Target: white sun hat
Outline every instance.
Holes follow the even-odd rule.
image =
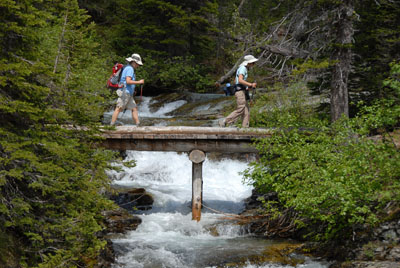
[[[250,63],[252,63],[257,61],[259,60],[252,55],[246,55],[245,57],[244,55],[244,60],[241,64],[241,66],[246,66]]]
[[[133,61],[140,65],[143,65],[141,58],[139,54],[132,54],[130,57],[126,58],[126,61],[131,62]]]

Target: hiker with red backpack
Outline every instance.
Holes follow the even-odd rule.
[[[125,60],[129,63],[123,68],[120,81],[119,83],[122,87],[117,90],[118,99],[111,121],[110,125],[114,125],[117,119],[120,112],[128,109],[132,111],[132,117],[138,127],[140,123],[138,115],[138,111],[137,106],[134,99],[135,85],[144,85],[144,79],[136,81],[135,71],[138,67],[143,65],[141,58],[139,54],[133,54]]]
[[[117,90],[122,87],[123,87],[123,85],[119,83],[121,78],[123,68],[123,64],[116,62],[114,66],[113,67],[112,74],[108,80],[107,81],[107,89],[108,87],[111,91],[115,90]]]

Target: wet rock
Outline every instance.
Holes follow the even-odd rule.
[[[107,242],[106,246],[101,250],[96,262],[95,268],[101,268],[112,267],[112,264],[115,263],[116,254],[113,245],[112,241],[107,237],[111,234],[121,233],[125,233],[131,230],[135,230],[142,221],[138,216],[131,215],[129,212],[121,208],[117,208],[119,209],[108,211],[103,211],[105,229],[96,235]]]
[[[136,230],[137,226],[141,223],[142,220],[137,216],[132,215],[127,211],[124,209],[118,208],[120,209],[104,212],[103,214],[105,217],[106,233],[124,233],[127,231],[132,230]]]
[[[395,261],[400,263],[400,246],[396,246],[391,249],[390,250],[387,256],[387,259],[391,261]]]
[[[136,188],[132,189],[117,189],[117,193],[110,196],[111,201],[112,200],[121,207],[131,212],[138,210],[147,210],[151,209],[154,202],[153,197],[142,188]]]
[[[186,92],[179,93],[175,93],[163,94],[153,98],[153,100],[150,104],[150,111],[154,112],[161,108],[164,104],[179,101],[185,102],[181,106],[166,115],[172,116],[175,118],[184,117],[187,121],[206,120],[213,120],[219,117],[227,108],[227,106],[232,106],[232,98],[228,98],[222,94],[202,94]],[[192,125],[193,123],[188,124]]]
[[[270,262],[276,263],[280,263],[285,265],[289,265],[295,267],[298,265],[303,263],[305,261],[302,259],[293,257],[292,253],[293,253],[300,248],[301,248],[302,244],[287,244],[282,244],[276,245],[268,248],[263,252],[264,256],[268,256]]]
[[[124,160],[125,158],[126,160],[127,154],[126,150],[119,150],[119,156]]]
[[[391,230],[388,230],[382,233],[382,237],[384,241],[388,243],[393,242],[398,242],[399,238],[397,232],[393,229],[389,229]]]
[[[278,197],[276,192],[270,192],[265,194],[261,194],[259,193],[255,190],[253,190],[251,196],[245,200],[245,204],[246,210],[251,210],[262,207],[261,206],[263,201],[278,201]]]
[[[151,112],[154,113],[161,108],[164,104],[174,102],[176,101],[183,100],[187,101],[187,94],[183,93],[172,92],[172,93],[163,94],[159,94],[159,95],[153,97],[151,102],[149,106]]]
[[[113,247],[112,243],[110,239],[106,239],[107,243],[104,249],[102,250],[101,251],[99,257],[98,255],[96,266],[95,264],[94,268],[102,268],[111,267],[114,262],[115,264],[115,259],[116,255],[114,250]]]
[[[344,268],[400,268],[400,263],[396,262],[384,261],[370,261],[372,262],[364,261],[358,261],[354,262],[349,262],[343,263],[339,266],[335,266],[335,267]]]
[[[247,256],[242,256],[239,254],[231,254],[227,256],[224,256],[223,260],[210,260],[207,266],[218,267],[247,267],[251,265],[253,267],[264,267],[266,263],[270,263],[272,267],[278,266],[285,265],[283,266],[297,267],[304,263],[304,259],[294,254],[301,244],[280,243],[278,244],[273,244],[265,249],[261,254]]]
[[[216,237],[220,236],[220,235],[216,226],[210,226],[212,227],[208,228],[209,233],[213,236]]]

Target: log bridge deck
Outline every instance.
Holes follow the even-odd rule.
[[[169,126],[165,127],[151,126],[140,127],[130,126],[117,126],[116,130],[104,131],[103,135],[106,139],[103,144],[106,148],[117,150],[157,151],[189,152],[193,150],[200,150],[204,152],[242,153],[257,153],[257,150],[251,146],[251,142],[256,138],[271,136],[271,130],[265,129],[254,129],[248,128],[244,129],[232,128],[206,127],[199,127]]]
[[[248,128],[244,129],[232,128],[206,127],[166,126],[168,127],[148,126],[141,127],[131,126],[119,126],[114,130],[104,130],[103,135],[105,139],[102,145],[108,149],[119,150],[158,151],[164,151],[185,152],[189,153],[189,158],[192,162],[192,219],[199,221],[201,216],[202,198],[202,164],[205,159],[205,153],[210,152],[233,153],[257,153],[257,151],[251,144],[255,138],[268,137],[272,135],[272,131],[267,129],[254,129]]]

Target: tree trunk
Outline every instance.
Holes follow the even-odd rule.
[[[243,6],[246,1],[247,0],[241,0],[241,2],[238,7],[238,9],[239,15]]]
[[[354,0],[345,0],[340,4],[338,12],[338,20],[334,27],[336,34],[336,40],[335,49],[333,53],[332,58],[335,62],[332,74],[330,103],[331,105],[331,118],[332,122],[336,121],[343,115],[347,117],[349,116],[348,91],[348,77],[351,70],[352,60],[352,56],[351,45],[354,31],[352,18],[354,9]]]
[[[58,50],[57,53],[53,70],[53,73],[56,73],[59,60],[59,59],[61,55],[61,51],[63,46],[64,38],[65,33],[68,20],[68,12],[66,12],[64,19],[64,23],[62,29],[61,35],[58,46]]]

